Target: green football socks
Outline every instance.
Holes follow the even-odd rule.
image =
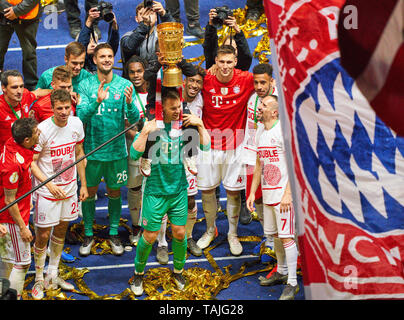
[[[109,220],[110,226],[109,235],[118,235],[118,229],[121,215],[122,205],[122,201],[121,196],[120,196],[116,198],[112,198],[108,197],[108,206]]]
[[[135,269],[136,273],[143,273],[150,253],[152,249],[152,244],[150,244],[146,239],[145,240],[143,235],[142,235],[137,245],[136,250],[136,254],[134,262],[135,264]]]
[[[95,212],[95,197],[88,198],[82,202],[82,210],[84,226],[84,232],[85,236],[93,236],[93,224]]]
[[[173,259],[174,270],[181,271],[185,265],[187,248],[187,240],[185,236],[182,241],[175,238],[172,239]]]

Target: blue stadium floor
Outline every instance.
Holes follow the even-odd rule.
[[[198,258],[190,255],[187,259],[185,270],[192,268],[197,274],[197,268],[203,268],[213,273],[218,272],[227,275],[227,279],[238,279],[227,283],[228,287],[224,286],[214,297],[219,300],[278,300],[284,286],[265,287],[259,286],[258,276],[265,276],[268,272],[268,265],[261,264],[258,257],[252,255],[253,248],[257,245],[258,241],[243,241],[243,254],[239,257],[235,257],[230,254],[227,241],[227,218],[223,212],[218,214],[217,224],[219,232],[219,236],[213,243],[216,247],[210,251],[213,261],[204,255]],[[84,285],[80,293],[66,293],[66,297],[76,300],[107,299],[123,293],[122,299],[132,299],[124,292],[129,288],[128,281],[133,273],[133,264],[136,248],[117,257],[110,254],[94,255],[85,258],[81,258],[78,253],[79,245],[65,245],[76,259],[73,263],[66,264],[63,272],[84,272],[80,285]],[[38,74],[53,66],[65,64],[63,58],[65,45],[71,41],[65,13],[57,15],[57,29],[45,29],[44,25],[46,16],[42,18],[38,34]],[[126,0],[111,0],[120,28],[121,35],[137,26],[134,20],[135,6],[139,3]],[[220,5],[228,5],[231,9],[244,8],[245,2],[240,0],[234,1],[228,0],[214,1],[200,1],[201,26],[204,27],[208,21],[208,13],[211,8]],[[5,69],[16,69],[21,70],[21,52],[19,45],[18,38],[14,35],[11,41],[9,51],[6,56]],[[105,191],[102,184],[98,194],[96,218],[96,224],[108,226]],[[262,237],[262,230],[258,221],[254,221],[247,225],[239,225],[238,231],[240,236],[255,236]],[[187,47],[183,51],[185,58],[199,57],[204,53],[200,44]],[[164,267],[172,268],[172,254],[170,254],[170,262],[168,266],[160,266],[156,259],[156,252],[155,247],[150,256],[146,270]],[[193,237],[197,240],[203,233],[205,229],[205,220],[195,224]],[[122,218],[128,220],[127,224],[130,225],[130,216],[127,208],[126,189],[123,189],[123,205]],[[33,285],[33,275],[34,265],[32,261],[31,270],[27,279],[27,293]],[[248,38],[250,49],[254,50],[262,36]],[[100,28],[103,34],[102,41],[106,41],[107,29],[106,23],[100,22]],[[299,275],[299,285],[301,289],[296,298],[300,300],[304,299],[302,280]],[[128,230],[122,226],[119,231],[122,239],[126,240],[128,236]],[[198,219],[203,217],[202,206],[200,202],[200,194],[198,194]],[[181,19],[186,25],[186,19],[182,0],[181,3]],[[226,194],[222,188],[221,202],[223,208],[226,204]],[[99,232],[100,237],[107,236],[109,230],[105,229]],[[114,63],[117,68],[121,67],[119,61],[119,51]],[[84,1],[79,1],[82,12],[82,19],[84,19]],[[192,41],[197,39],[187,36],[185,41]],[[248,273],[260,270],[260,272],[246,276],[242,276]],[[64,299],[65,297],[56,295],[53,299]],[[171,252],[171,242],[168,238],[169,252]],[[252,66],[259,62],[255,57]],[[154,270],[163,274],[165,270]],[[144,294],[139,300],[147,298]],[[230,277],[237,274],[241,277]],[[80,223],[79,220],[72,223]]]

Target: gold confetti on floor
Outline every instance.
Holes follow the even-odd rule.
[[[184,275],[187,280],[187,284],[183,291],[177,290],[172,274],[171,270],[165,267],[151,268],[145,273],[144,282],[144,289],[146,296],[143,300],[214,300],[219,292],[229,287],[233,281],[262,272],[269,272],[274,266],[273,264],[265,265],[262,269],[245,272],[246,268],[260,263],[260,257],[257,255],[257,260],[250,262],[245,262],[236,273],[231,274],[232,265],[225,266],[223,271],[218,265],[210,251],[223,244],[226,240],[224,240],[203,250],[204,255],[214,270],[214,272],[198,267],[192,267],[184,270]],[[136,300],[135,296],[132,292],[129,287],[119,294],[113,294],[99,295],[88,287],[84,279],[86,274],[90,272],[87,268],[80,269],[72,267],[60,262],[59,269],[59,276],[65,280],[73,280],[76,289],[71,292],[65,292],[60,289],[45,291],[46,295],[43,300],[77,300],[72,297],[73,292],[74,293],[86,296],[91,300],[120,300],[125,299]],[[106,240],[95,236],[96,240],[91,252],[96,255],[113,254]],[[71,225],[71,231],[75,233],[78,239],[82,241],[83,227],[83,222]],[[262,238],[255,236],[238,237],[241,242],[251,241],[256,242],[261,242]],[[23,300],[33,300],[30,290],[25,289],[22,294]],[[34,274],[26,278],[24,289],[34,280]],[[95,233],[107,228],[107,226],[94,224]],[[120,226],[124,227],[131,231],[130,227],[126,223],[127,219],[121,219]],[[71,248],[66,248],[65,251],[69,252]]]

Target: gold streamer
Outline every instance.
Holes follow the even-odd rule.
[[[58,0],[41,0],[40,2],[43,8],[44,7],[48,5],[57,4],[58,2]]]
[[[256,48],[254,49],[253,56],[259,60],[259,63],[269,63],[269,57],[271,54],[269,43],[269,38],[267,28],[267,19],[264,13],[257,21],[253,20],[246,20],[246,8],[239,8],[233,10],[233,15],[236,19],[237,23],[247,39],[255,37],[262,37],[258,43]],[[217,31],[218,37],[218,42],[219,46],[223,44],[225,38],[229,33],[231,29],[227,26],[222,26],[224,27]],[[197,62],[199,61],[198,65],[201,65],[205,59],[204,55],[192,58],[186,60],[191,63]],[[184,47],[202,44],[204,40],[200,39],[201,40],[185,42]],[[235,33],[233,30],[233,34]]]
[[[220,291],[229,287],[233,281],[262,272],[270,271],[275,265],[269,264],[262,269],[245,272],[247,268],[260,263],[260,259],[243,263],[236,273],[231,274],[232,265],[225,266],[222,271],[210,252],[224,243],[226,239],[223,240],[203,250],[205,257],[215,271],[214,272],[198,267],[192,267],[184,270],[184,276],[187,280],[187,284],[183,291],[178,290],[173,279],[171,270],[168,268],[151,268],[145,273],[144,282],[144,289],[147,296],[144,300],[210,300],[214,299]],[[55,290],[47,290],[44,300],[73,300],[71,293],[74,293],[87,296],[91,300],[120,300],[125,299],[136,300],[135,296],[129,287],[119,294],[113,294],[99,295],[88,287],[84,279],[85,273],[91,272],[86,268],[78,269],[60,262],[59,269],[59,276],[65,280],[73,280],[77,288],[70,293],[62,292],[61,289]],[[98,255],[112,253],[107,242],[103,239],[95,237],[96,243],[91,251]],[[82,240],[84,231],[83,223],[72,224],[71,231],[76,233],[77,238]],[[261,237],[255,236],[239,236],[240,242],[261,242]],[[33,300],[31,292],[25,289],[22,294],[23,300]],[[28,276],[25,282],[24,289],[34,280],[35,276]],[[99,231],[104,230],[108,226],[94,224],[94,230]],[[126,223],[127,219],[121,219],[120,226],[124,227],[131,231],[130,227]],[[265,246],[262,246],[259,254],[267,253],[275,257],[273,252],[267,252]],[[204,221],[203,217],[196,222]]]

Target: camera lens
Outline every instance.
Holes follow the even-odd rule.
[[[114,16],[112,12],[107,12],[109,13],[105,13],[103,16],[105,22],[106,21],[108,23],[112,22],[114,18]]]

